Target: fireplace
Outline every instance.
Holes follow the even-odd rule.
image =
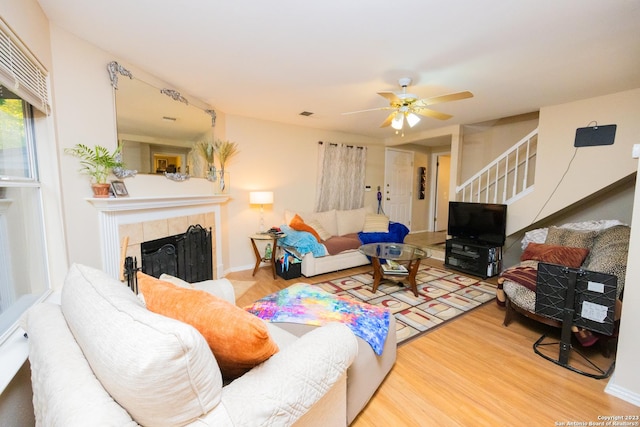
[[[213,279],[211,227],[207,230],[198,224],[190,226],[185,233],[170,236],[141,243],[142,271],[146,274],[159,278],[164,273],[177,277],[190,283]]]
[[[104,270],[109,274],[123,281],[123,259],[128,257],[142,261],[141,246],[142,242],[159,239],[184,232],[189,226],[198,224],[211,231],[212,249],[211,247],[213,278],[220,278],[224,270],[221,252],[222,245],[221,222],[221,205],[228,200],[228,196],[214,195],[197,195],[173,196],[161,196],[95,199],[87,199],[98,211],[98,217],[100,225],[101,249]]]

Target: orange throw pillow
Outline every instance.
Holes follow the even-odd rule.
[[[574,268],[579,268],[586,258],[589,253],[589,249],[585,248],[570,247],[530,242],[521,256],[521,261],[531,260],[561,265]]]
[[[261,319],[230,303],[201,290],[181,288],[138,271],[138,285],[148,309],[153,312],[181,321],[194,327],[204,336],[216,359],[223,376],[227,379],[237,378],[255,366],[266,360],[278,351],[277,345],[270,336],[266,325]]]
[[[290,222],[289,226],[295,230],[300,231],[306,231],[312,234],[316,238],[319,243],[323,240],[321,238],[314,228],[305,223],[303,219],[297,214],[296,214]]]

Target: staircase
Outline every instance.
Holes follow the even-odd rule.
[[[538,128],[536,128],[489,164],[462,184],[456,187],[457,200],[467,202],[510,204],[533,191],[535,179],[535,165],[537,152]]]
[[[628,217],[628,202],[615,198],[618,191],[632,191],[635,183],[636,161],[631,156],[633,138],[617,138],[616,144],[599,147],[573,147],[574,130],[561,136],[548,132],[539,136],[539,126],[465,182],[457,186],[454,200],[469,202],[508,204],[507,236],[511,236],[532,226],[543,223],[546,219],[563,211],[576,215],[577,211],[568,209],[581,205],[579,214],[589,219],[592,214],[598,219],[606,205],[605,213],[609,218],[618,219]],[[613,197],[608,201],[609,193]],[[555,216],[555,221],[561,217]],[[536,168],[539,173],[536,177]]]

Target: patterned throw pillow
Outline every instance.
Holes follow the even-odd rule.
[[[610,274],[617,276],[617,296],[619,297],[623,289],[625,283],[625,279],[630,235],[630,227],[621,225],[602,230],[594,240],[590,254],[585,263],[585,269]]]
[[[546,244],[579,248],[591,248],[594,240],[598,233],[597,231],[578,231],[556,227],[550,227],[548,231],[547,237],[545,242]]]
[[[531,260],[561,265],[574,268],[579,268],[586,258],[589,253],[589,249],[535,243],[531,242],[526,248],[521,257],[521,261]]]

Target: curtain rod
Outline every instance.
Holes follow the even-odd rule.
[[[345,146],[348,148],[352,148],[363,149],[366,147],[362,146],[357,146],[345,144]],[[336,143],[327,143],[331,146],[337,146],[340,144]],[[323,144],[323,141],[318,141],[318,144],[321,145]]]

